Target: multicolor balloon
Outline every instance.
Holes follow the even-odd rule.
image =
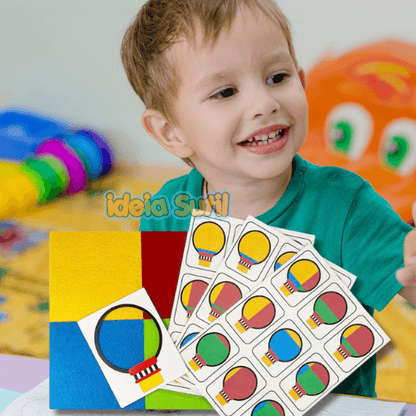
[[[296,384],[289,392],[292,398],[296,401],[306,395],[313,396],[317,395],[321,393],[325,390],[329,383],[329,375],[328,371],[322,364],[315,362],[309,362],[301,367],[298,371],[296,378]]]
[[[320,270],[318,266],[312,261],[307,259],[303,259],[297,261],[289,267],[287,280],[284,284],[280,289],[286,297],[296,292],[308,292],[316,287],[320,280]]]
[[[293,257],[296,253],[297,252],[290,251],[280,255],[276,260],[274,267],[275,272],[278,269],[285,263]]]
[[[302,348],[302,340],[298,333],[291,329],[280,329],[273,334],[269,341],[269,349],[262,358],[263,362],[269,367],[279,361],[282,362],[286,362],[294,360],[300,353]]]
[[[360,324],[355,324],[348,327],[343,333],[341,337],[341,344],[333,354],[340,363],[349,357],[359,358],[367,354],[372,348],[374,344],[374,336],[371,330],[367,326]]]
[[[190,282],[183,288],[181,296],[181,302],[187,313],[187,319],[189,319],[194,311],[198,303],[205,291],[208,285],[207,283],[201,280],[195,280]]]
[[[314,329],[323,324],[331,325],[337,323],[342,320],[345,315],[347,311],[347,304],[345,298],[340,294],[336,292],[325,292],[319,296],[315,302],[314,307],[314,311],[312,315],[307,320],[307,322],[312,329]]]
[[[239,242],[238,246],[238,250],[240,258],[237,268],[240,272],[246,273],[250,270],[252,266],[258,264],[262,262],[266,259],[270,252],[271,245],[269,240],[267,236],[263,233],[259,231],[250,231],[243,235]]]
[[[285,413],[283,408],[280,404],[275,401],[271,400],[265,400],[256,405],[251,414],[251,416],[285,416]]]
[[[250,369],[243,366],[232,368],[225,376],[223,384],[223,388],[216,397],[216,399],[222,406],[233,400],[239,401],[247,399],[253,394],[257,387],[257,378],[254,372]]]
[[[229,282],[222,282],[213,287],[210,293],[209,300],[211,306],[211,310],[208,319],[211,323],[220,316],[233,305],[239,300],[241,299],[242,295],[240,290],[236,284]]]
[[[251,328],[258,329],[263,328],[269,325],[272,321],[275,315],[275,308],[271,300],[263,296],[255,296],[246,301],[243,307],[242,313],[241,317],[235,325],[239,332],[243,333]]]
[[[199,260],[198,265],[210,268],[214,256],[221,252],[225,244],[225,235],[223,229],[217,224],[213,222],[204,222],[196,228],[193,234],[193,244],[199,255]]]
[[[196,347],[196,354],[189,363],[191,367],[195,372],[205,366],[212,367],[222,364],[228,357],[230,352],[230,343],[224,335],[217,333],[210,333],[200,338]]]

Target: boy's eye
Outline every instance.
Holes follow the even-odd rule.
[[[279,72],[280,73],[275,73],[270,76],[267,80],[266,83],[269,84],[276,84],[280,83],[284,81],[288,75],[289,74],[285,73]]]
[[[227,98],[230,97],[235,94],[236,90],[234,88],[228,87],[218,92],[210,97],[210,98],[215,99]]]

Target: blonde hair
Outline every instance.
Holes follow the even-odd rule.
[[[183,37],[194,42],[196,35],[196,24],[201,22],[204,33],[204,42],[209,42],[214,45],[223,29],[230,29],[239,8],[246,7],[254,12],[259,11],[279,25],[287,40],[290,53],[295,64],[297,66],[289,22],[273,0],[149,0],[142,7],[133,22],[127,30],[122,41],[121,52],[122,61],[129,81],[133,88],[147,108],[159,110],[170,123],[177,124],[173,103],[177,95],[180,80],[174,64],[168,55],[169,48]],[[187,158],[183,161],[193,166]]]

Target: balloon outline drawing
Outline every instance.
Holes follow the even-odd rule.
[[[276,310],[272,301],[268,297],[261,295],[251,297],[245,302],[242,309],[242,314],[240,319],[234,325],[241,334],[251,329],[261,329],[267,327],[273,320],[276,314]]]
[[[223,381],[223,388],[215,397],[219,404],[223,406],[233,400],[242,401],[251,397],[257,389],[257,376],[250,368],[243,366],[235,367],[229,370],[226,374]]]
[[[259,264],[266,260],[271,250],[271,244],[267,235],[260,231],[256,230],[252,230],[244,234],[239,240],[237,249],[240,257],[237,266],[237,270],[246,274],[250,271],[252,266]]]
[[[241,299],[242,295],[241,291],[238,286],[234,283],[228,281],[224,281],[215,285],[211,290],[209,294],[209,302],[211,306],[211,310],[207,319],[211,322],[215,321],[218,318],[227,310],[237,302]]]
[[[324,365],[313,361],[305,364],[300,367],[296,375],[296,383],[289,392],[291,398],[295,401],[305,396],[316,396],[322,393],[329,386],[330,376],[328,370]]]
[[[211,221],[206,221],[196,227],[192,235],[192,240],[193,246],[198,253],[198,265],[208,268],[210,267],[214,256],[219,254],[223,249],[225,245],[226,237],[223,229],[217,224]]]
[[[277,362],[289,362],[295,360],[301,352],[303,347],[303,342],[301,336],[295,330],[288,328],[281,328],[273,333],[270,338],[268,344],[268,350],[262,358],[262,361],[269,367]]]
[[[321,294],[315,301],[312,315],[307,320],[309,327],[313,330],[323,324],[328,325],[334,325],[340,322],[346,315],[348,307],[345,297],[339,293],[334,291],[329,291]]]
[[[206,282],[202,280],[197,279],[193,280],[185,285],[181,292],[181,298],[180,296],[181,303],[187,314],[187,320],[189,320],[208,286]]]
[[[161,370],[158,366],[157,362],[157,358],[161,351],[163,340],[161,328],[156,318],[145,308],[134,304],[122,304],[111,307],[103,314],[98,321],[94,333],[94,341],[97,353],[104,363],[115,371],[132,375],[134,377],[136,385],[138,383],[144,393],[145,392],[163,383],[164,381],[162,375],[160,374]],[[128,369],[125,369],[117,366],[110,362],[104,355],[99,344],[99,335],[102,324],[107,316],[112,312],[121,308],[134,308],[148,315],[155,324],[158,332],[159,342],[156,353],[151,357],[143,361]]]
[[[230,354],[230,343],[226,337],[223,334],[214,332],[215,333],[210,333],[203,336],[199,339],[195,348],[196,352],[195,356],[188,362],[191,367],[195,372],[198,371],[204,367],[215,367],[225,362]]]
[[[355,358],[361,358],[368,354],[373,348],[375,340],[373,332],[370,328],[363,324],[351,324],[342,332],[340,340],[341,341],[340,345],[333,354],[339,363],[350,357]]]
[[[321,276],[321,272],[319,266],[313,261],[309,259],[301,259],[294,262],[289,268],[287,272],[287,279],[281,287],[280,289],[283,294],[287,297],[295,293],[296,292],[301,293],[305,293],[309,292],[315,288],[320,281]],[[307,271],[306,279],[302,274],[306,274],[302,268],[307,267],[311,269]],[[301,270],[296,270],[299,268]],[[298,274],[299,276],[294,275]]]

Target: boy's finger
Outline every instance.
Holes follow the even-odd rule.
[[[404,262],[405,266],[411,263],[413,259],[416,259],[416,228],[412,230],[406,235],[404,243]]]
[[[398,270],[396,273],[396,279],[404,286],[409,286],[415,284],[416,284],[416,259],[414,258],[411,263],[410,263],[403,268]]]

